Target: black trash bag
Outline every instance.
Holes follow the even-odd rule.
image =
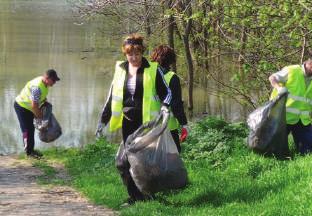
[[[125,146],[121,145],[120,149],[124,148],[128,162],[130,163],[130,173],[136,185],[141,192],[146,195],[151,195],[157,192],[173,189],[183,188],[187,183],[187,173],[171,134],[169,130],[166,128],[168,123],[169,113],[159,115],[157,119],[143,125],[131,135],[127,139]],[[121,163],[125,160],[125,156],[121,153],[119,153],[120,157],[119,158]]]
[[[115,165],[117,168],[117,169],[121,171],[127,168],[128,160],[125,149],[125,145],[122,141],[119,146],[119,148],[115,157]]]
[[[264,105],[260,107],[255,110],[248,116],[247,123],[250,130],[248,138],[248,147],[254,151],[260,154],[271,156],[273,155],[278,158],[282,159],[288,157],[290,153],[288,145],[288,140],[286,124],[286,104],[288,92],[285,92],[280,94],[275,98]]]
[[[39,137],[42,142],[46,142],[47,143],[55,141],[58,138],[62,135],[62,130],[59,123],[58,122],[52,112],[52,106],[51,104],[46,102],[46,103],[40,108],[43,114],[43,118],[41,119],[34,119],[34,123],[35,127],[39,130]]]

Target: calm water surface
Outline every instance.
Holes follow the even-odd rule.
[[[57,141],[48,144],[40,142],[36,133],[36,147],[42,148],[54,146],[79,147],[94,140],[94,135],[100,111],[104,103],[111,80],[115,61],[120,58],[120,45],[109,36],[103,36],[98,30],[102,23],[94,21],[82,24],[71,11],[65,0],[0,0],[0,117],[1,121],[0,130],[0,154],[9,154],[23,151],[21,133],[13,106],[14,100],[27,81],[42,74],[47,68],[54,68],[62,79],[49,92],[48,99],[53,105],[53,112],[63,128],[63,134]],[[240,119],[241,111],[228,100],[213,97],[204,90],[196,89],[194,93],[194,114],[205,112],[213,115],[218,114],[230,120]],[[100,45],[106,51],[100,53],[95,51]],[[186,90],[183,90],[185,96]]]

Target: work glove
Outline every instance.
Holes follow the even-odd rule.
[[[169,113],[169,110],[168,106],[164,105],[162,105],[160,110],[162,114],[163,113]]]
[[[98,139],[99,138],[102,136],[103,127],[103,123],[99,122],[96,130],[95,135]]]
[[[180,142],[184,142],[186,139],[188,135],[189,131],[189,129],[187,125],[183,125],[181,130],[180,141]]]
[[[288,91],[286,87],[279,87],[278,89],[277,87],[277,91],[279,95],[283,94],[284,93],[288,92]]]

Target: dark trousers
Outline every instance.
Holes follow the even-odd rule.
[[[32,112],[22,107],[15,102],[14,103],[14,108],[18,118],[23,137],[24,148],[27,154],[30,154],[34,149],[34,134],[35,130],[33,122],[34,118],[34,116]]]
[[[131,176],[130,171],[130,165],[128,161],[120,167],[117,167],[120,173],[122,180],[125,185],[127,189],[128,194],[132,201],[143,200],[144,200],[144,196],[139,190],[135,184]],[[125,143],[129,135],[130,135],[142,125],[142,117],[138,117],[133,119],[132,121],[125,118],[123,118],[122,128],[123,142]]]
[[[174,141],[177,147],[179,154],[181,151],[181,147],[180,143],[179,134],[177,129],[173,130],[170,131]]]
[[[299,121],[299,122],[293,125],[287,125],[287,129],[288,135],[291,131],[297,150],[300,152],[298,153],[305,154],[311,152],[312,152],[312,128],[311,124],[309,124],[306,126],[301,123],[301,121]]]

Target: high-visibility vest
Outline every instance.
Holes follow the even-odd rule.
[[[30,111],[34,111],[32,109],[31,90],[32,87],[37,87],[39,88],[41,93],[39,101],[39,107],[44,103],[48,93],[48,87],[44,84],[42,80],[42,76],[40,76],[28,82],[17,97],[16,97],[15,101],[22,107]]]
[[[149,67],[144,69],[143,78],[143,94],[142,109],[143,123],[150,121],[157,117],[159,113],[161,104],[158,96],[156,90],[155,84],[156,80],[156,76],[158,64],[153,62],[149,62]],[[126,71],[121,65],[122,61],[117,61],[115,71],[114,77],[112,83],[113,84],[111,109],[112,113],[110,120],[109,126],[109,130],[112,132],[117,130],[122,127],[123,114],[122,109],[123,111],[123,94],[124,84],[126,76]]]
[[[292,65],[284,68],[288,71],[288,77],[287,81],[285,85],[289,92],[288,97],[286,104],[286,119],[287,123],[292,125],[298,123],[300,119],[303,125],[307,125],[311,123],[311,119],[310,115],[312,110],[312,83],[309,84],[309,86],[306,86],[304,72],[300,65]],[[273,89],[271,96],[272,99],[278,95],[277,90]]]
[[[170,117],[168,123],[168,127],[170,130],[174,130],[179,128],[179,123],[177,119],[178,118],[175,118],[170,108]],[[166,83],[167,81],[168,86],[169,86],[171,79],[175,73],[172,71],[168,71],[164,76]]]

